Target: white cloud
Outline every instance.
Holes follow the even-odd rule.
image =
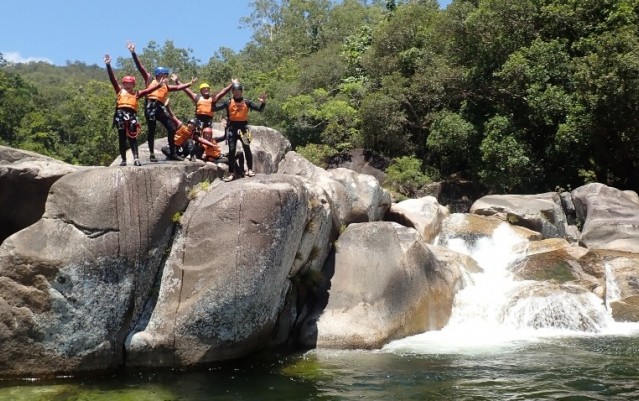
[[[51,64],[54,62],[47,58],[39,57],[25,57],[21,56],[19,52],[0,52],[5,60],[9,63],[23,63],[38,62],[42,61]]]

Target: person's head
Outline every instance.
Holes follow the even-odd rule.
[[[242,85],[239,83],[233,83],[232,87],[231,87],[233,98],[240,98],[242,97],[243,89]]]
[[[210,93],[210,87],[208,83],[203,83],[199,85],[200,93],[204,96],[208,96]]]
[[[122,78],[122,85],[127,91],[131,91],[135,86],[135,83],[136,81],[134,76],[127,75]]]
[[[202,130],[202,134],[203,138],[210,141],[212,139],[213,133],[212,128],[208,127],[207,127]]]
[[[159,79],[166,77],[168,77],[170,72],[169,68],[159,66],[155,68],[154,73],[156,78]]]
[[[187,128],[192,132],[196,129],[197,125],[197,120],[195,119],[189,119],[187,123]]]

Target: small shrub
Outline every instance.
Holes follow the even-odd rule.
[[[196,199],[200,192],[205,192],[209,189],[211,184],[209,180],[208,179],[199,183],[189,191],[187,198],[190,200]]]
[[[414,197],[418,191],[433,181],[428,176],[421,171],[422,164],[421,160],[411,156],[404,156],[394,160],[389,166],[386,172],[387,176],[386,183],[392,190],[409,197]]]
[[[323,144],[315,144],[311,143],[304,146],[300,146],[296,148],[296,152],[302,156],[315,165],[323,168],[327,168],[329,160],[339,152],[327,145]]]
[[[176,212],[172,217],[172,222],[178,224],[182,223],[181,222],[181,219],[183,215],[183,213],[181,212]]]

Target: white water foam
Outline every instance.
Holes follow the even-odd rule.
[[[461,238],[449,239],[446,244],[448,248],[470,256],[484,269],[481,273],[465,274],[465,287],[456,294],[451,317],[446,327],[438,331],[432,331],[391,342],[384,347],[383,351],[402,353],[489,353],[498,350],[515,350],[524,344],[540,341],[545,338],[563,336],[624,335],[639,333],[639,324],[615,323],[601,298],[576,286],[564,286],[544,287],[551,284],[533,281],[515,281],[508,267],[514,262],[525,255],[527,240],[518,236],[508,224],[501,224],[490,237],[479,239],[472,248]]]

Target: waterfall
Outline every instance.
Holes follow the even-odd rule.
[[[606,308],[611,311],[611,303],[620,299],[621,295],[619,287],[617,281],[615,280],[614,273],[612,266],[608,262],[604,263],[605,273],[605,287],[606,289],[605,294],[605,298]]]
[[[470,255],[484,271],[465,275],[465,287],[456,294],[450,320],[442,330],[429,332],[392,342],[384,347],[387,352],[459,352],[510,345],[536,340],[544,337],[562,335],[592,335],[610,332],[611,327],[619,328],[619,324],[614,322],[608,309],[600,298],[581,286],[529,280],[515,281],[508,267],[526,255],[528,240],[519,236],[507,223],[498,226],[490,237],[483,237],[473,241],[459,237],[446,239],[439,244],[458,252]],[[620,296],[613,291],[614,285],[606,283],[610,286],[610,297]],[[606,273],[607,280],[614,281],[612,273]]]

